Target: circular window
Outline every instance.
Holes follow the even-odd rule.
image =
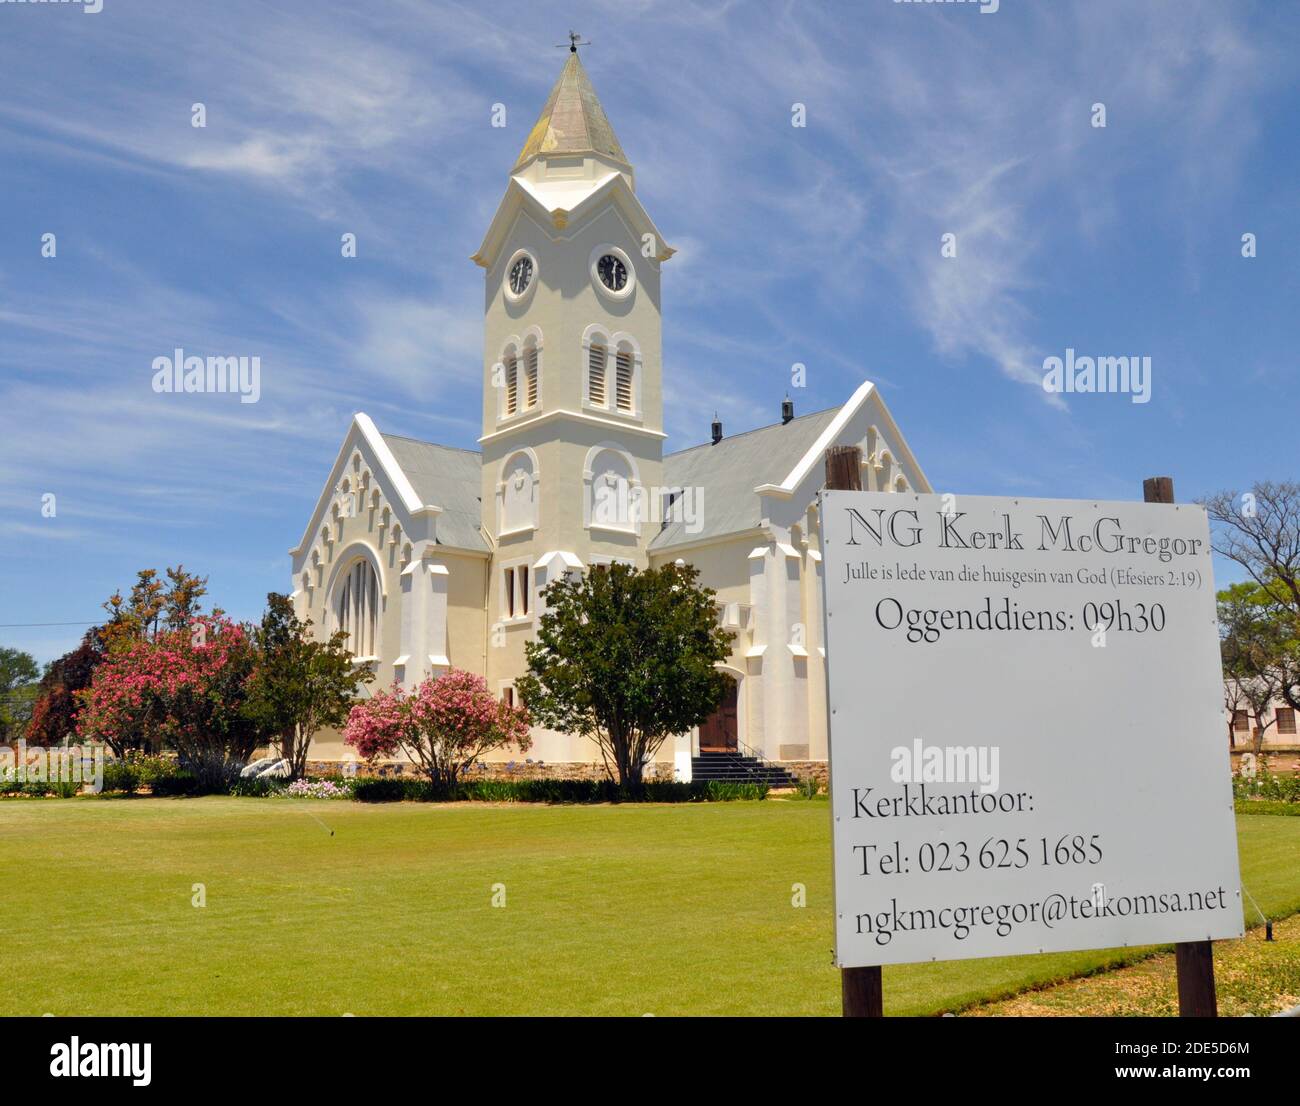
[[[630,259],[624,251],[611,245],[602,245],[593,252],[591,262],[592,279],[599,291],[609,297],[619,299],[627,297],[631,292],[635,283],[635,273]]]
[[[537,273],[537,265],[533,255],[521,249],[511,259],[506,272],[505,290],[507,297],[513,300],[522,299],[531,289]]]

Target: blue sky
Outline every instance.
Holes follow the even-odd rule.
[[[0,5],[0,527],[0,623],[88,622],[138,568],[179,563],[210,577],[212,598],[237,617],[256,617],[269,590],[289,590],[288,562],[354,410],[366,410],[383,430],[471,448],[479,431],[482,274],[471,262],[519,148],[562,64],[570,26],[592,41],[582,58],[638,176],[638,193],[677,253],[664,273],[665,414],[673,449],[703,441],[716,408],[729,433],[776,421],[794,361],[807,365],[807,387],[791,393],[803,413],[843,402],[863,378],[874,379],[937,490],[963,493],[1135,499],[1144,475],[1173,474],[1179,499],[1296,473],[1297,134],[1300,9],[1295,4],[1180,0],[1005,0],[990,14],[971,4],[571,3],[313,2],[106,0],[97,15],[67,5]],[[153,393],[151,362],[179,345],[191,353],[260,355],[262,399]],[[1084,353],[1152,357],[1152,401],[1139,405],[1123,395],[1046,396],[1039,384],[1044,357]],[[81,626],[3,626],[0,641],[49,659],[75,644]],[[341,233],[357,234],[358,258],[340,258]],[[940,257],[942,234],[957,235],[957,258]],[[191,127],[192,103],[206,104],[207,128]],[[1241,257],[1242,234],[1257,235],[1258,257]],[[44,233],[57,234],[57,258],[41,258]],[[506,104],[508,126],[491,127],[493,104]],[[807,127],[791,127],[793,103],[806,105]],[[1096,102],[1106,105],[1106,128],[1090,125]],[[42,517],[44,494],[56,495],[57,517]]]

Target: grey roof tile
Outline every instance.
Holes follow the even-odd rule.
[[[438,544],[486,552],[490,549],[481,532],[481,456],[478,452],[450,447],[389,434],[381,435],[423,503],[441,507],[442,511],[437,520]]]
[[[754,489],[763,484],[777,484],[790,473],[842,408],[835,408],[800,416],[785,424],[775,424],[721,439],[720,443],[700,445],[663,457],[663,482],[666,487],[695,487],[703,490],[698,512],[703,526],[689,534],[685,519],[675,517],[650,541],[649,548],[655,552],[679,544],[723,536],[755,528],[761,521],[761,502]]]

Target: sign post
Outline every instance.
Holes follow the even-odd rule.
[[[1177,983],[1180,1017],[1217,1017],[1217,1001],[1213,966],[1212,941],[1179,942],[1175,947]],[[1174,491],[1172,477],[1150,477],[1143,481],[1144,502],[1174,504]]]
[[[1184,1014],[1201,1013],[1214,1001],[1209,942],[1244,932],[1230,776],[1221,738],[1220,671],[1208,521],[1196,506],[852,491],[860,481],[860,452],[832,451],[820,509],[835,883],[836,950],[846,1015],[880,1015],[880,965],[1167,943],[1178,945],[1180,1004]]]
[[[879,965],[841,968],[842,1017],[883,1017],[883,1000],[882,971]],[[836,490],[861,491],[862,450],[856,446],[839,446],[828,449],[825,456],[826,488]]]

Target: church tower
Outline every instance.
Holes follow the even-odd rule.
[[[635,194],[635,175],[578,56],[576,41],[512,169],[506,191],[474,261],[485,270],[482,437],[482,525],[495,547],[489,605],[488,679],[491,685],[504,687],[524,669],[522,648],[540,603],[539,590],[563,571],[618,561],[646,566],[646,546],[659,528],[663,457],[660,266],[673,254]]]

